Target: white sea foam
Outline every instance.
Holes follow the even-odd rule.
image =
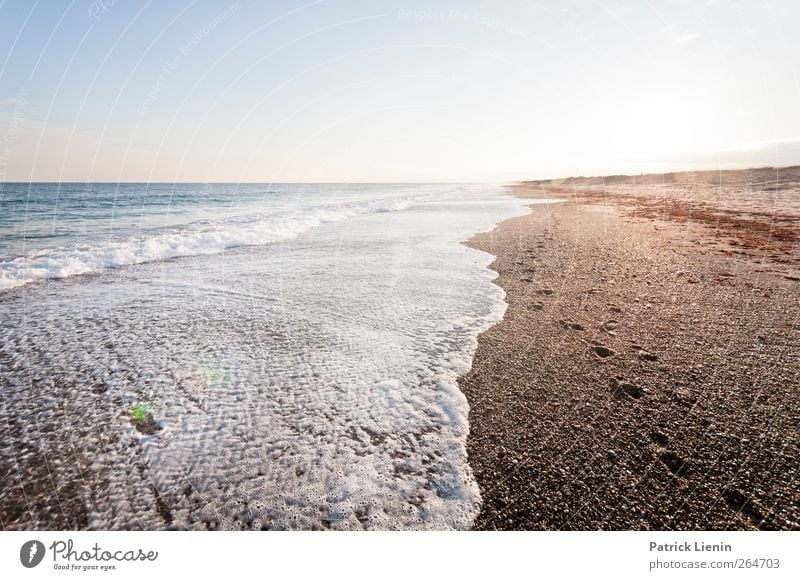
[[[6,435],[0,443],[0,472],[9,472],[14,483],[0,490],[0,503],[6,527],[121,529],[461,529],[469,527],[480,507],[480,494],[467,462],[468,404],[455,381],[469,369],[479,334],[502,317],[505,307],[502,290],[493,283],[492,256],[459,244],[473,233],[491,228],[496,221],[525,211],[518,202],[498,196],[496,188],[443,189],[445,198],[391,212],[379,203],[346,220],[337,213],[323,226],[279,245],[257,245],[214,256],[196,256],[168,264],[156,262],[109,272],[107,276],[75,278],[0,296],[0,376],[4,401],[0,414]],[[146,406],[161,430],[142,433],[130,414],[134,405]],[[69,520],[70,513],[85,510],[86,520]],[[19,490],[30,496],[33,508],[27,510]]]
[[[27,255],[0,261],[0,291],[51,278],[62,278],[101,271],[105,269],[188,256],[217,254],[231,248],[267,244],[291,239],[322,224],[345,220],[361,214],[401,210],[427,199],[424,195],[405,198],[318,206],[293,211],[262,215],[256,215],[201,222],[160,234],[112,240],[103,243],[93,242],[35,251]]]

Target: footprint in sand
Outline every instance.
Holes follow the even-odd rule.
[[[680,458],[678,455],[671,451],[663,451],[658,457],[674,475],[687,476],[688,466],[687,462]]]
[[[616,329],[620,322],[612,319],[605,322],[601,324],[599,328],[601,332],[604,332],[611,336],[616,336]]]
[[[555,292],[551,289],[550,289],[544,288],[546,289],[537,289],[534,294],[549,296],[553,294]]]
[[[639,358],[646,361],[658,361],[658,356],[646,350],[640,345],[636,344],[632,344],[631,347],[634,351],[636,351]]]
[[[760,529],[774,529],[774,525],[768,521],[751,497],[746,496],[744,493],[734,489],[727,489],[723,491],[722,496],[729,507],[736,512],[750,519],[753,524]]]
[[[596,344],[591,347],[593,351],[599,358],[607,358],[613,356],[614,352],[608,348],[600,344]]]
[[[650,433],[650,437],[653,442],[657,445],[661,447],[666,447],[669,442],[668,436],[663,433],[656,431]]]
[[[559,323],[565,328],[571,330],[581,331],[585,330],[585,327],[577,323],[569,321],[564,320],[560,320]]]
[[[612,304],[610,304],[609,307],[609,311],[613,312],[614,313],[621,313],[622,311],[622,309],[616,305]]]
[[[616,398],[623,398],[626,396],[636,399],[643,397],[646,393],[646,390],[640,386],[620,381],[616,378],[611,379],[612,392]]]
[[[606,332],[612,332],[618,327],[619,323],[617,320],[612,319],[605,322],[601,325],[601,330],[605,331]]]
[[[539,302],[535,302],[530,305],[530,306],[532,309],[540,311],[543,309],[543,303]]]

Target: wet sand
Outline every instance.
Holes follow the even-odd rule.
[[[561,203],[535,205],[530,215],[502,222],[494,231],[474,237],[469,244],[496,255],[497,282],[507,293],[508,310],[503,321],[481,335],[472,370],[459,381],[470,403],[469,460],[482,491],[483,505],[475,529],[799,529],[800,521],[800,269],[800,168],[739,171],[528,182],[516,185],[513,192],[523,197],[564,199]]]

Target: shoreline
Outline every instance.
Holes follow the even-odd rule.
[[[490,253],[508,304],[504,319],[480,336],[471,371],[458,380],[470,404],[469,463],[481,489],[483,505],[472,529],[580,529],[729,530],[733,529],[800,529],[800,484],[796,475],[800,444],[797,428],[800,407],[798,347],[800,313],[798,263],[800,171],[784,177],[779,200],[766,187],[760,191],[731,182],[721,197],[702,174],[689,183],[597,186],[592,183],[529,182],[512,186],[515,195],[533,199],[560,197],[567,201],[533,206],[530,214],[501,222],[493,231],[473,237],[467,244]],[[740,181],[753,176],[739,171]]]

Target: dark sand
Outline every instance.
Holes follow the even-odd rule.
[[[507,292],[508,309],[503,320],[481,336],[472,371],[459,381],[471,404],[468,454],[483,495],[483,508],[474,525],[478,529],[799,529],[800,521],[800,168],[732,172],[531,182],[514,187],[522,197],[568,199],[564,203],[533,206],[533,214],[501,223],[493,232],[476,236],[470,244],[496,255],[497,283]]]

